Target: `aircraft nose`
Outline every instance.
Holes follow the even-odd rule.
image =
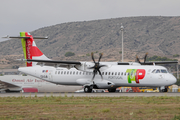
[[[171,79],[172,84],[173,84],[177,82],[177,80],[172,74]]]

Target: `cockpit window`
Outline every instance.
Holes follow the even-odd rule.
[[[156,73],[160,73],[160,70],[156,70]]]
[[[155,69],[151,72],[153,73],[157,70]]]
[[[161,73],[167,73],[167,70],[163,69],[161,69]]]

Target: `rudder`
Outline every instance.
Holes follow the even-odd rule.
[[[27,32],[20,32],[20,36],[22,37],[21,40],[23,51],[25,60],[26,59],[37,59],[35,60],[40,59],[49,60],[39,49],[36,45],[32,35],[31,35]],[[34,66],[38,63],[34,62],[33,63],[31,62],[26,62],[26,66],[29,67]],[[38,39],[40,39],[39,37]],[[29,38],[26,38],[27,37]]]

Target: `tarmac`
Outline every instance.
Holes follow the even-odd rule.
[[[0,97],[46,97],[55,96],[59,97],[57,96],[66,97],[64,96],[71,97],[124,97],[122,96],[131,97],[150,97],[154,96],[158,97],[163,96],[173,97],[180,96],[180,92],[173,93],[169,93],[170,92],[166,93],[0,93]]]

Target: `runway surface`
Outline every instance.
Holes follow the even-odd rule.
[[[64,97],[65,96],[70,97],[74,96],[72,97],[119,97],[123,96],[132,97],[147,97],[158,96],[156,97],[163,96],[180,96],[180,93],[0,93],[0,97],[22,97],[20,96],[28,97],[36,97],[34,96],[40,97],[44,97],[44,96],[48,97],[53,96],[58,96],[56,97],[60,96]]]

